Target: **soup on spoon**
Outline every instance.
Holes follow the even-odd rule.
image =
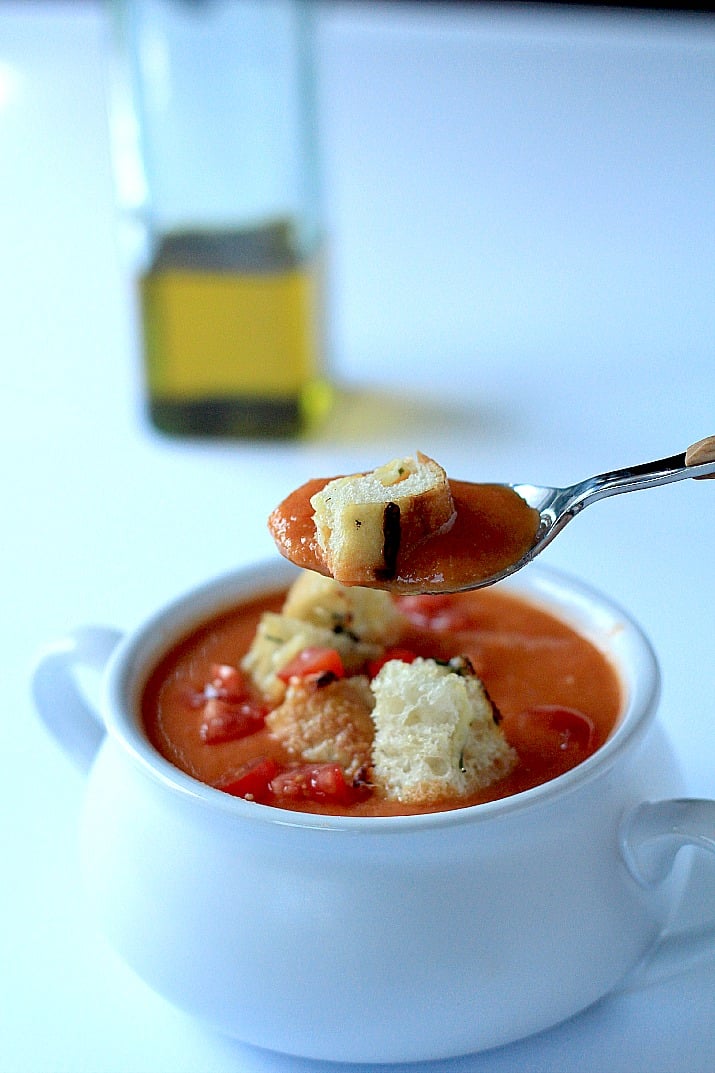
[[[335,578],[344,584],[376,587],[399,593],[459,591],[467,583],[501,574],[521,560],[533,545],[540,523],[540,513],[508,485],[478,484],[449,479],[440,465],[419,452],[413,457],[396,459],[372,471],[345,477],[312,479],[291,493],[270,515],[269,528],[281,554],[295,564]]]
[[[514,485],[479,484],[450,480],[436,462],[419,453],[415,458],[398,459],[366,474],[310,482],[298,489],[273,511],[268,523],[281,553],[297,564],[328,575],[345,584],[384,588],[396,593],[447,593],[493,584],[530,562],[584,507],[607,497],[687,479],[715,478],[715,436],[708,436],[691,445],[686,451],[652,462],[605,472],[564,488],[520,484]]]

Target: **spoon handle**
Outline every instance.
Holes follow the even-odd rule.
[[[715,436],[710,436],[694,443],[684,452],[662,459],[600,474],[590,478],[573,487],[573,506],[577,511],[590,503],[608,496],[644,489],[688,478],[702,479],[715,476]]]
[[[685,452],[685,466],[694,466],[714,461],[715,459],[715,436],[710,436],[702,439],[691,445]],[[715,476],[712,472],[701,475],[703,479]]]

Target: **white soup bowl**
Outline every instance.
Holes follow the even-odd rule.
[[[425,1060],[473,1052],[515,1040],[564,1020],[619,987],[639,986],[713,952],[713,926],[686,933],[670,930],[688,872],[689,855],[676,853],[684,843],[714,848],[715,801],[686,800],[673,754],[655,716],[660,682],[656,659],[640,629],[621,609],[576,581],[532,566],[503,585],[573,625],[607,654],[624,683],[624,711],[608,741],[584,763],[547,784],[502,800],[439,814],[379,818],[333,817],[282,810],[226,795],[182,773],[155,751],[141,726],[140,697],[150,671],[175,641],[215,613],[289,584],[296,572],[278,560],[224,576],[182,597],[122,640],[116,631],[97,626],[76,631],[44,651],[32,677],[37,708],[54,737],[89,772],[81,834],[83,871],[90,903],[106,938],[145,981],[171,1002],[222,1032],[254,1045],[310,1058],[370,1062]],[[102,713],[91,710],[75,682],[75,671],[87,665],[105,669]]]

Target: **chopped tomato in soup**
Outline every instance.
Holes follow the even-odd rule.
[[[593,720],[579,710],[553,705],[539,705],[509,716],[502,722],[502,727],[510,742],[516,749],[522,762],[534,766],[546,763],[556,763],[560,759],[571,766],[586,758],[593,750],[596,737],[596,727]]]
[[[369,661],[367,669],[369,677],[374,678],[386,663],[395,660],[407,663],[412,663],[417,657],[417,653],[411,649],[404,647],[395,646],[386,649],[383,655],[378,659]]]
[[[277,759],[261,756],[249,761],[236,771],[232,773],[219,783],[218,788],[231,795],[266,803],[271,797],[270,785],[272,780],[280,771]]]
[[[251,701],[234,701],[211,697],[206,701],[199,729],[201,740],[208,744],[213,744],[235,740],[255,732],[264,725],[266,712],[263,707]]]
[[[151,742],[168,759],[187,773],[232,795],[293,810],[361,815],[388,815],[455,808],[511,795],[552,779],[587,758],[608,738],[621,709],[621,686],[614,668],[597,648],[552,614],[497,588],[451,595],[395,597],[405,623],[401,636],[375,660],[369,660],[358,672],[373,677],[389,658],[411,662],[417,655],[445,661],[465,656],[476,668],[501,718],[501,729],[519,756],[514,771],[472,797],[448,799],[422,807],[388,800],[369,787],[369,771],[354,779],[338,764],[309,762],[288,752],[269,731],[264,720],[270,705],[239,667],[251,643],[262,612],[281,609],[284,593],[252,601],[205,624],[168,652],[149,679],[142,700],[144,722]],[[284,683],[296,677],[319,688],[324,675],[329,682],[348,675],[338,650],[328,647],[310,647],[301,651],[279,674]]]
[[[305,647],[291,661],[278,672],[278,676],[282,681],[289,682],[292,677],[305,678],[329,674],[337,678],[345,677],[345,670],[340,654],[336,649],[324,647]]]
[[[294,802],[305,800],[349,806],[357,802],[365,793],[360,784],[348,780],[343,769],[339,765],[327,763],[314,765],[303,765],[280,772],[271,780],[270,788],[276,798]]]

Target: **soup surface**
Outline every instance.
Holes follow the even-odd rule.
[[[531,548],[540,523],[540,514],[507,485],[480,484],[451,480],[449,484],[456,512],[454,522],[447,531],[437,533],[407,552],[401,551],[397,560],[395,576],[383,581],[376,579],[370,585],[399,593],[422,592],[448,592],[458,590],[468,583],[493,577],[517,563]],[[313,479],[292,492],[270,515],[269,528],[281,553],[298,566],[328,574],[322,550],[317,540],[311,498],[325,486],[327,479]]]
[[[285,593],[281,592],[243,605],[206,623],[170,650],[150,676],[142,697],[142,712],[147,734],[157,750],[180,769],[211,786],[278,807],[331,814],[390,815],[451,809],[511,795],[547,781],[582,762],[604,742],[615,725],[623,700],[618,675],[602,652],[559,619],[523,599],[496,587],[451,595],[393,597],[405,620],[397,652],[443,660],[466,655],[484,684],[499,713],[502,731],[519,756],[513,771],[475,795],[454,797],[420,806],[387,799],[370,784],[369,773],[349,784],[331,765],[315,765],[312,773],[274,738],[263,722],[271,703],[259,695],[239,667],[264,611],[280,611]]]

